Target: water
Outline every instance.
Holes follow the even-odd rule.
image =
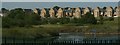
[[[111,42],[109,41],[113,41],[111,43],[115,43],[118,42],[115,40],[119,40],[118,36],[116,35],[108,35],[110,36],[101,35],[103,36],[99,35],[101,36],[97,35],[95,36],[93,35],[89,36],[77,34],[66,33],[62,33],[61,36],[58,36],[60,37],[54,40],[56,42],[62,42],[67,41],[67,42],[71,41],[80,42],[81,43],[85,41],[88,41],[88,43],[92,43],[91,41],[96,41],[94,42],[93,43],[99,43],[100,41],[107,41],[107,43],[109,43]],[[102,42],[104,43],[106,42]],[[96,42],[97,41],[99,42]]]

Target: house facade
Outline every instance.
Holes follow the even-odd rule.
[[[33,11],[34,13],[40,15],[40,9],[39,8],[35,8]]]
[[[32,10],[33,9],[23,9],[24,12],[30,14],[30,13],[34,13],[40,15],[42,19],[43,18],[49,18],[47,17],[54,18],[60,18],[64,17],[69,18],[80,18],[84,15],[89,12],[90,13],[94,15],[94,17],[99,17],[101,15],[107,17],[119,17],[120,15],[120,6],[117,6],[114,10],[112,7],[108,7],[104,8],[97,7],[93,9],[89,7],[83,8],[84,7],[79,8],[81,7],[74,8],[68,7],[64,8],[58,7],[60,8],[53,8],[55,7],[51,8],[44,8],[42,9],[36,8]],[[8,14],[9,12],[9,11],[3,8],[2,10],[2,14],[0,15],[4,15],[3,16]]]
[[[46,15],[46,11],[44,7],[41,11],[41,15],[40,13],[41,18],[47,18],[45,17]]]
[[[89,7],[87,7],[82,11],[84,11],[83,14],[84,15],[89,12],[90,12],[90,11]]]
[[[97,7],[93,10],[94,17],[99,17],[100,15],[100,9],[101,8]]]
[[[113,17],[120,17],[120,6],[118,6],[115,10],[114,14],[115,16]]]
[[[79,7],[77,8],[76,8],[74,13],[73,16],[75,18],[81,18],[81,11]]]
[[[52,7],[51,9],[50,7],[49,14],[51,18],[55,18],[55,12]]]
[[[58,19],[59,18],[62,18],[63,16],[63,12],[62,8],[59,8],[56,15]]]
[[[113,11],[112,7],[107,7],[106,9],[105,16],[108,17],[113,17]]]
[[[100,8],[101,7],[97,7],[93,9],[89,8],[91,7],[82,8],[76,7],[78,8],[72,8],[68,7],[66,8],[58,8],[57,12],[56,10],[55,12],[54,8],[50,8],[48,14],[49,12],[49,17],[52,18],[57,18],[68,17],[72,18],[70,17],[75,18],[81,18],[82,15],[84,15],[89,12],[90,13],[94,15],[94,17],[99,17],[101,15],[107,17],[118,17],[119,15],[120,9],[118,6],[115,10],[115,13],[112,7],[106,7],[106,9]],[[45,16],[47,12],[45,9],[42,9],[41,12],[41,14],[40,14],[42,18],[45,18]],[[117,16],[114,16],[115,15]]]
[[[72,17],[72,8],[68,8],[68,10],[66,14],[68,16]]]

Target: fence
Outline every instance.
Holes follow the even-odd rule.
[[[120,41],[120,40],[114,39],[116,40],[96,40],[98,39],[94,40],[90,40],[92,39],[86,40],[85,39],[82,41],[73,41],[75,40],[71,41],[61,41],[55,40],[47,41],[43,41],[35,39],[31,39],[30,41],[32,42],[29,42],[29,41],[25,39],[21,39],[19,44],[16,40],[17,39],[13,39],[9,40],[13,43],[6,42],[9,41],[5,38],[6,39],[2,39],[4,40],[2,44],[3,45],[119,45]]]

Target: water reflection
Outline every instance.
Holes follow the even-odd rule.
[[[116,35],[107,35],[109,36],[101,35],[97,35],[95,36],[91,34],[87,35],[84,35],[80,33],[59,33],[60,37],[59,35],[59,38],[58,38],[53,41],[57,42],[70,41],[76,41],[81,42],[89,40],[95,41],[99,41],[103,40],[104,42],[104,40],[108,41],[111,40],[109,41],[114,40],[118,40],[118,36]],[[114,43],[115,43],[115,42],[114,41]]]

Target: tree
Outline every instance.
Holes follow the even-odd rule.
[[[85,23],[86,24],[87,23],[92,24],[96,24],[97,22],[97,21],[94,16],[95,15],[90,14],[92,13],[87,13],[81,18],[81,22]]]
[[[1,26],[6,27],[16,26],[23,27],[28,26],[41,24],[41,20],[39,15],[33,13],[29,14],[25,14],[25,13],[22,8],[18,8],[10,10],[10,14],[9,12],[8,16],[3,17],[2,21],[4,22],[2,23],[3,25]]]
[[[5,28],[10,28],[11,24],[12,23],[10,18],[3,17],[2,20],[2,27]]]
[[[48,18],[48,23],[51,24],[57,24],[58,20],[57,18]]]
[[[9,18],[22,19],[23,19],[23,18],[25,14],[22,8],[18,8],[10,10],[10,13],[8,15]]]
[[[99,19],[101,25],[102,24],[104,23],[103,17],[104,16],[100,15],[100,21]]]
[[[64,18],[59,18],[58,21],[58,23],[62,24],[66,24],[70,22],[70,19],[68,18],[62,17]]]

